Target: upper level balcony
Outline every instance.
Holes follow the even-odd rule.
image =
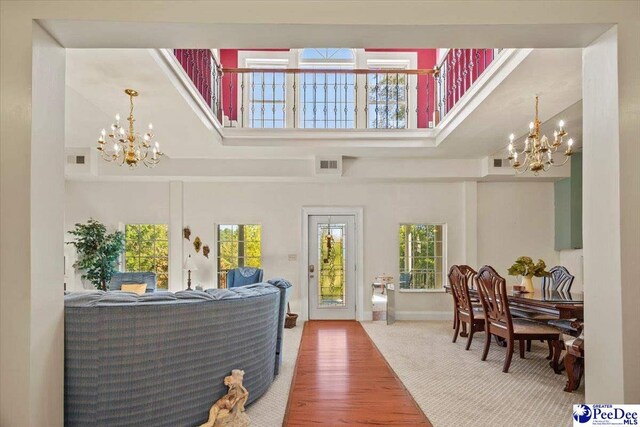
[[[499,49],[304,49],[269,50],[201,49],[175,49],[173,53],[217,121],[224,129],[277,129],[350,130],[373,131],[424,130],[436,128],[464,95],[497,58]]]

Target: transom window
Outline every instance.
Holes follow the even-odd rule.
[[[250,267],[261,268],[261,225],[253,224],[220,224],[217,228],[217,256],[218,288],[226,288],[226,275],[229,270],[239,267]]]
[[[399,268],[400,272],[399,281],[400,290],[433,290],[442,289],[444,282],[444,274],[443,270],[445,241],[444,226],[440,224],[401,224],[399,228]]]
[[[164,224],[125,224],[125,271],[130,272],[154,272],[156,275],[157,287],[161,289],[168,289],[168,257],[169,253],[168,230],[168,225]]]

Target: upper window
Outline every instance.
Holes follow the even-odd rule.
[[[369,74],[367,84],[368,88],[367,93],[368,128],[375,128],[394,129],[407,127],[407,115],[408,111],[407,102],[408,83],[407,74],[403,74],[401,69],[396,73],[377,73]]]
[[[168,257],[169,253],[168,246],[168,225],[164,224],[127,224],[125,227],[125,271],[130,272],[154,272],[156,275],[157,287],[161,289],[168,289]]]
[[[219,224],[217,231],[217,240],[218,249],[217,256],[218,288],[226,288],[226,273],[233,268],[242,267],[250,267],[261,268],[261,226],[256,224]]]
[[[399,283],[401,290],[435,290],[442,289],[444,282],[444,274],[443,270],[445,241],[444,226],[440,224],[401,224],[399,230],[399,267],[400,272]]]
[[[322,71],[329,69],[333,70],[350,69],[355,68],[355,55],[353,49],[337,48],[306,48],[300,52],[299,69],[312,69],[316,71],[302,72],[299,78],[299,92],[301,108],[297,118],[301,128],[329,129],[344,128],[355,128],[356,92],[355,94],[356,76],[351,73]]]
[[[286,74],[279,72],[262,72],[258,71],[250,73],[250,83],[248,88],[249,106],[248,116],[251,128],[284,128],[286,124]],[[264,68],[256,65],[251,68]],[[269,68],[276,68],[272,64]]]

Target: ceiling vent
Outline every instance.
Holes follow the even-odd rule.
[[[496,168],[510,168],[511,166],[509,159],[495,158],[493,158],[493,167]]]
[[[342,175],[342,156],[337,157],[316,157],[315,166],[316,174]]]

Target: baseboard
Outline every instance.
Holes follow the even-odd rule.
[[[453,313],[450,311],[396,311],[396,320],[453,320]]]

